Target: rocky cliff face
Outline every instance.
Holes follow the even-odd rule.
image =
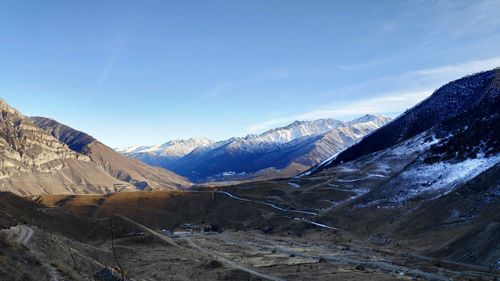
[[[4,101],[0,99],[0,161],[1,173],[5,176],[11,174],[16,171],[46,171],[52,168],[52,162],[65,159],[77,159],[81,161],[91,161],[88,157],[77,153],[68,148],[65,144],[60,142],[49,134],[41,130],[18,111],[11,107]]]
[[[0,100],[0,190],[13,192],[22,195],[53,193],[104,193],[125,190],[135,190],[134,186],[109,176],[106,172],[96,166],[89,157],[72,150],[68,146],[34,124],[25,116],[2,100]]]

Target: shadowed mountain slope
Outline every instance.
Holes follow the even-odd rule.
[[[477,108],[479,102],[491,95],[491,89],[498,79],[498,69],[488,71],[465,77],[449,83],[436,90],[430,97],[408,110],[400,116],[382,128],[371,134],[358,143],[341,152],[338,156],[311,169],[309,172],[316,173],[324,169],[335,166],[340,163],[349,161],[370,153],[382,150],[415,136],[445,121],[456,117],[462,113],[466,112],[470,112],[473,108]]]
[[[185,179],[171,172],[164,169],[150,166],[140,161],[126,157],[100,142],[91,136],[87,134],[48,118],[40,117],[29,117],[32,122],[69,146],[73,150],[89,157],[92,162],[115,178],[132,184],[139,189],[173,189],[180,188],[189,186],[189,182]]]

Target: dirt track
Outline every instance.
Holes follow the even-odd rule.
[[[23,225],[16,225],[6,230],[2,230],[2,232],[6,234],[8,239],[14,241],[18,244],[22,244],[23,245],[28,246],[29,243],[34,233],[34,230],[30,227]]]
[[[243,271],[255,276],[269,280],[274,281],[283,281],[285,280],[269,275],[258,272],[251,268],[241,265],[214,252],[204,248],[198,245],[190,239],[186,237],[186,240],[191,247],[201,252],[202,253],[213,257],[220,261],[228,267],[234,269]],[[145,231],[151,234],[162,241],[166,242],[171,245],[178,247],[180,246],[169,238],[145,226],[131,220],[125,217],[120,215],[116,215],[116,217],[120,218],[131,224],[132,224]]]
[[[435,268],[432,260],[418,257],[409,253],[394,253],[387,249],[377,249],[355,244],[330,244],[318,241],[310,242],[306,239],[300,239],[289,237],[275,237],[257,232],[227,232],[219,234],[192,234],[185,237],[178,238],[179,243],[175,243],[172,239],[127,218],[122,216],[121,218],[167,243],[178,247],[184,240],[189,247],[206,256],[210,256],[224,264],[228,268],[243,271],[256,277],[274,281],[291,280],[298,280],[306,277],[301,274],[290,275],[290,268],[309,265],[317,267],[317,276],[310,277],[311,280],[325,280],[333,273],[329,271],[334,266],[338,268],[334,269],[347,275],[343,278],[359,280],[369,279],[376,280],[398,280],[405,279],[446,281],[459,276],[463,276],[463,268],[459,272],[449,268]],[[487,276],[487,273],[476,268],[469,268],[467,275],[471,277]],[[406,266],[405,260],[418,259],[419,266]],[[184,254],[189,255],[187,250]]]

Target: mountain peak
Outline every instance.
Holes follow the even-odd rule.
[[[129,147],[122,149],[117,149],[120,153],[131,156],[139,154],[149,154],[163,156],[170,156],[175,158],[184,156],[189,153],[198,148],[208,146],[214,143],[214,141],[204,137],[200,138],[193,137],[188,139],[179,139],[171,140],[159,145],[147,146]]]
[[[377,125],[380,126],[387,123],[392,119],[388,117],[383,115],[377,114],[365,114],[365,115],[347,122],[345,123],[349,125],[354,125],[356,124],[372,122]]]

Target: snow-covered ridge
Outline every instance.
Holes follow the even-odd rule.
[[[206,138],[193,138],[186,140],[173,140],[160,145],[149,146],[129,147],[122,149],[117,149],[120,153],[131,156],[139,154],[146,154],[154,156],[164,156],[178,158],[182,157],[192,152],[200,152],[214,149],[224,146],[230,149],[248,151],[256,151],[268,149],[275,146],[285,144],[301,138],[321,135],[336,129],[344,132],[347,128],[355,133],[362,135],[365,130],[374,130],[388,122],[390,118],[380,115],[371,115],[367,114],[359,118],[346,122],[329,118],[310,121],[296,121],[286,126],[272,129],[258,135],[248,135],[244,137],[236,137],[221,141],[215,142]]]
[[[358,133],[359,137],[365,134],[363,132],[374,130],[386,123],[391,119],[381,115],[368,115],[368,114],[351,121],[345,122],[334,119],[320,119],[312,121],[296,121],[287,126],[269,130],[259,135],[249,135],[243,138],[233,138],[218,146],[226,145],[229,149],[248,151],[252,151],[267,150],[272,147],[289,143],[302,138],[318,136],[335,131],[344,132],[350,131],[354,134]],[[217,147],[217,143],[213,145]]]
[[[123,154],[130,155],[145,153],[148,154],[153,154],[159,156],[166,156],[181,157],[200,147],[205,147],[209,146],[215,142],[207,138],[191,138],[186,140],[172,140],[160,145],[146,146],[127,147],[122,149],[117,149],[117,151]]]
[[[371,129],[371,132],[362,136],[359,136],[358,140],[354,142],[351,146],[355,145],[361,142],[365,138],[374,132],[378,128],[383,126],[391,121],[391,118],[381,115],[371,115],[369,114],[345,123],[359,130],[367,129]],[[294,177],[295,178],[299,178],[307,176],[320,169],[331,164],[338,156],[341,153],[350,147],[346,147],[329,157],[310,169]]]
[[[287,126],[269,130],[259,135],[249,135],[242,139],[249,141],[280,143],[287,143],[296,139],[307,136],[314,136],[323,134],[335,128],[342,128],[352,126],[361,128],[368,127],[378,128],[388,122],[390,118],[380,115],[375,115],[367,114],[359,118],[346,122],[330,118],[314,120],[315,121],[296,121]]]

